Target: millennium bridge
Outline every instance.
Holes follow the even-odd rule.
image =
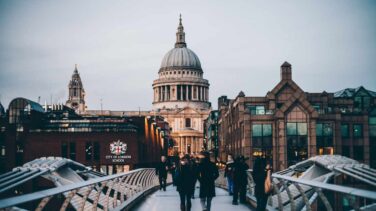
[[[4,174],[0,175],[0,210],[138,210],[142,211],[165,210],[179,210],[179,197],[175,187],[169,185],[166,191],[159,191],[158,177],[155,173],[155,169],[149,168],[136,169],[128,172],[111,175],[105,175],[79,163],[68,159],[56,157],[45,157],[31,161]],[[366,165],[346,157],[337,155],[325,155],[314,157],[291,166],[287,169],[272,174],[273,191],[268,200],[267,210],[376,210],[376,170]],[[223,175],[223,170],[220,170],[220,177],[216,180],[217,196],[212,199],[212,210],[254,210],[256,205],[256,199],[254,195],[254,184],[251,171],[248,171],[247,204],[231,205],[232,197],[228,195],[226,181]],[[18,187],[39,177],[43,177],[56,187],[24,194],[16,191]],[[196,189],[195,197],[192,201],[192,210],[201,210],[198,195],[200,190]],[[171,175],[167,182],[171,185]],[[351,181],[348,185],[345,181]]]

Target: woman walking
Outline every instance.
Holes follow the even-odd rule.
[[[252,174],[255,184],[255,194],[257,201],[257,206],[256,210],[259,211],[265,211],[269,194],[270,193],[266,193],[265,188],[265,179],[266,181],[268,170],[271,174],[271,168],[268,163],[268,165],[266,165],[266,160],[263,158],[257,158],[255,161]]]
[[[199,193],[202,209],[205,211],[210,211],[212,198],[215,196],[215,186],[214,182],[218,177],[219,175],[218,170],[216,166],[212,161],[211,163],[209,156],[210,156],[208,152],[203,152],[204,157],[201,164],[199,166],[199,174],[198,179],[200,183],[200,195]]]
[[[180,207],[181,211],[190,211],[191,209],[191,196],[192,198],[194,184],[196,180],[197,176],[195,173],[194,167],[189,155],[184,155],[186,156],[182,157],[176,169],[175,176],[174,174],[175,179],[175,183],[177,187],[177,191],[179,192],[180,200]]]

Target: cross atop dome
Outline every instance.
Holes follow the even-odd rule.
[[[185,35],[184,28],[182,24],[182,20],[181,15],[180,13],[179,19],[179,23],[178,30],[176,34],[176,39],[175,48],[183,48],[187,47],[185,40]]]

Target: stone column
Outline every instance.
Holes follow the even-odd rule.
[[[183,142],[181,137],[179,137],[179,152],[182,152],[183,146]]]
[[[203,101],[206,101],[206,98],[205,87],[202,87],[203,97]]]
[[[157,87],[158,89],[157,93],[158,91],[158,102],[162,101],[161,100],[161,93],[160,95],[161,91],[161,87],[159,86]]]
[[[199,99],[197,100],[202,101],[202,87],[200,86],[198,87]]]
[[[183,85],[180,85],[180,100],[183,100]]]
[[[209,101],[209,88],[207,86],[205,90],[206,90],[206,101]]]
[[[189,98],[189,87],[190,86],[186,85],[186,99],[188,102]]]

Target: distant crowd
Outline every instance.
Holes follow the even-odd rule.
[[[180,211],[190,211],[192,206],[191,200],[194,196],[197,180],[199,181],[200,187],[199,197],[203,211],[210,211],[212,198],[216,196],[215,189],[215,181],[219,176],[218,168],[215,163],[210,161],[210,154],[207,152],[202,152],[196,156],[185,154],[187,155],[181,155],[178,160],[169,160],[164,156],[161,157],[161,161],[156,168],[156,174],[158,175],[161,191],[166,191],[166,186],[167,174],[171,172],[173,183],[173,187],[175,185],[180,197]],[[229,155],[224,174],[227,179],[227,186],[229,195],[233,196],[232,205],[238,205],[239,203],[246,203],[246,192],[248,181],[247,171],[249,167],[245,162],[244,156],[238,156],[234,161],[233,156]],[[269,192],[269,187],[266,187],[267,173],[271,169],[270,165],[267,165],[265,159],[257,159],[254,164],[253,175],[256,186],[257,210],[265,210],[267,198],[269,193],[266,193],[265,188]]]

